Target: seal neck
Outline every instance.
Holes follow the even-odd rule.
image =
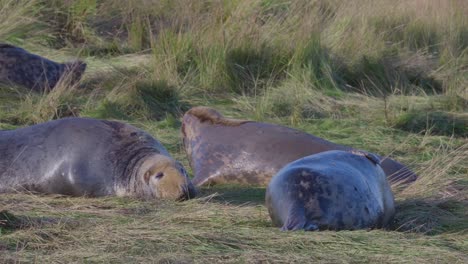
[[[137,151],[130,157],[126,161],[116,164],[116,170],[114,171],[119,172],[116,180],[115,187],[116,192],[118,196],[143,196],[150,195],[147,193],[140,193],[145,189],[142,181],[141,178],[144,173],[142,169],[142,165],[156,155],[161,155],[156,152],[154,148],[144,148]]]

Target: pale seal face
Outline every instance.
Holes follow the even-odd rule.
[[[155,156],[145,161],[142,165],[141,171],[145,171],[142,178],[150,192],[150,196],[159,199],[184,200],[196,197],[196,191],[188,176],[188,175],[182,164],[164,155],[155,155]]]
[[[216,110],[206,107],[194,107],[184,114],[183,118],[182,133],[185,149],[194,174],[193,182],[198,186],[203,185],[231,183],[266,186],[274,175],[285,165],[302,157],[330,150],[353,150],[350,147],[339,145],[303,132],[283,126],[265,123],[225,118]],[[413,182],[417,176],[403,165],[392,159],[387,158],[382,161],[382,167],[391,182]]]
[[[274,225],[280,227],[284,230],[350,230],[366,228],[378,228],[386,226],[394,215],[394,204],[393,195],[384,173],[379,164],[379,160],[375,155],[363,152],[327,151],[297,160],[284,167],[272,178],[266,193],[266,205]]]
[[[29,52],[21,48],[12,45],[0,43],[0,82],[7,83],[12,83],[16,85],[23,86],[32,90],[41,91],[53,89],[59,82],[63,82],[72,85],[78,82],[81,78],[86,69],[86,63],[78,60],[62,64],[49,60],[45,58]]]

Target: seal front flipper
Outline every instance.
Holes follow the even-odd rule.
[[[305,214],[305,210],[303,206],[293,205],[290,209],[289,211],[287,220],[281,229],[281,231],[293,231],[298,230],[313,231],[318,230],[318,226],[314,224],[307,221]]]

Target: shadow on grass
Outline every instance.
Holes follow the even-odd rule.
[[[396,213],[395,218],[389,229],[402,232],[407,232],[422,233],[428,235],[436,235],[444,233],[454,233],[468,230],[468,224],[466,212],[465,213],[466,204],[460,201],[453,199],[440,200],[420,199],[407,199],[396,203]]]
[[[72,219],[60,217],[36,217],[21,215],[17,215],[10,212],[11,211],[3,210],[0,213],[0,236],[6,234],[13,232],[17,230],[25,229],[30,228],[42,228],[46,226],[53,225],[70,225],[70,227],[77,226],[78,222],[72,220]]]
[[[265,194],[266,188],[264,187],[243,186],[239,185],[220,185],[216,186],[208,187],[203,187],[199,189],[199,197],[206,197],[211,195],[216,194],[210,201],[216,203],[225,203],[237,205],[245,204],[256,205],[265,205]]]
[[[434,135],[439,135],[464,137],[468,137],[468,115],[456,114],[440,111],[418,112],[414,111],[402,115],[398,118],[396,125],[397,128],[414,133],[418,133],[427,131]]]
[[[394,220],[388,228],[390,230],[400,232],[405,232],[418,233],[428,235],[437,235],[447,233],[451,233],[462,232],[468,229],[468,223],[465,212],[466,204],[455,199],[435,200],[419,198],[396,201],[396,214]],[[258,187],[235,185],[217,185],[219,186],[205,187],[200,188],[199,197],[206,197],[214,195],[210,202],[223,204],[242,205],[265,205],[265,187]]]

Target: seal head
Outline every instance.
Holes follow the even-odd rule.
[[[152,197],[165,199],[182,200],[193,198],[196,196],[196,191],[193,185],[189,179],[187,173],[182,164],[166,156],[157,154],[152,156],[144,161],[139,170],[140,180],[143,186],[142,191],[148,197]]]
[[[73,85],[79,82],[85,72],[87,67],[86,63],[80,60],[76,60],[62,64],[62,69],[63,73],[61,75],[64,80],[69,82],[72,86]]]

